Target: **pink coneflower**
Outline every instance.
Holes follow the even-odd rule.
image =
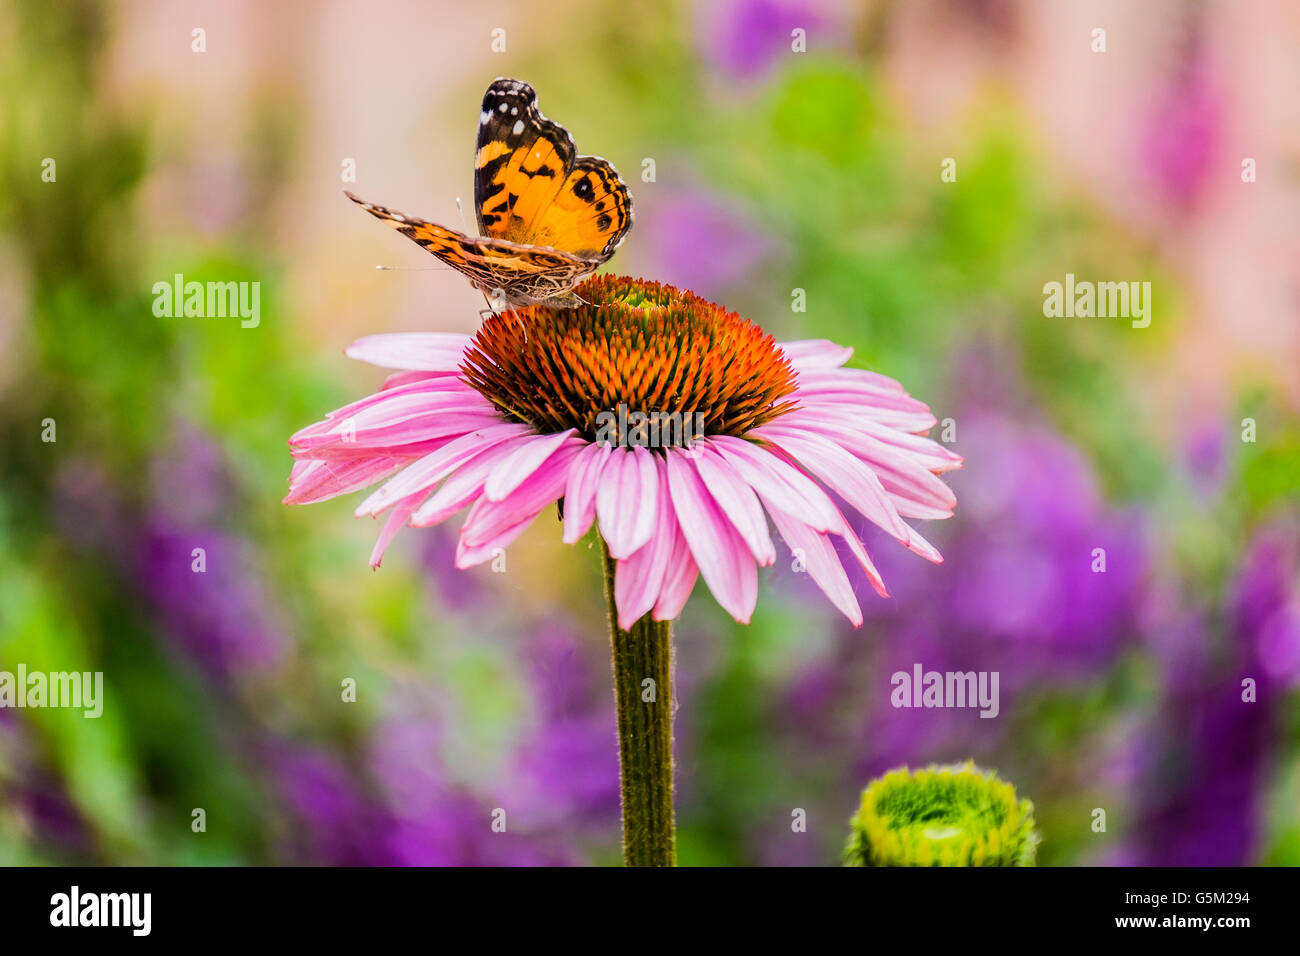
[[[444,333],[400,333],[365,337],[347,349],[348,356],[396,371],[379,392],[342,408],[289,439],[295,463],[286,504],[317,502],[388,479],[356,508],[356,515],[387,516],[370,560],[374,567],[401,526],[428,527],[470,508],[460,533],[455,565],[464,569],[489,560],[516,539],[540,513],[559,502],[565,543],[577,543],[595,523],[616,567],[617,625],[625,630],[645,614],[660,622],[678,617],[700,575],[725,610],[747,624],[757,600],[757,566],[772,565],[777,557],[767,518],[822,591],[857,626],[863,616],[832,539],[840,537],[882,597],[886,588],[835,496],[918,554],[938,564],[941,555],[904,519],[951,517],[956,498],[936,475],[960,467],[961,458],[923,435],[936,423],[928,408],[885,375],[843,367],[852,350],[822,339],[777,343],[753,324],[691,294],[658,284],[606,276],[590,280],[578,293],[599,305],[569,309],[532,308],[516,316],[490,317],[475,336]],[[617,420],[621,405],[623,421],[643,412],[655,423],[604,437],[621,444],[601,443],[601,428]]]
[[[541,512],[558,503],[565,542],[576,543],[597,525],[605,569],[618,730],[625,862],[632,867],[675,864],[672,749],[672,644],[669,622],[680,614],[699,575],[736,621],[748,622],[757,601],[757,567],[777,560],[768,518],[802,567],[855,626],[863,617],[834,540],[840,537],[881,596],[885,586],[837,501],[841,500],[921,555],[938,563],[940,555],[903,519],[949,517],[956,500],[937,475],[960,466],[961,459],[923,436],[935,422],[927,407],[883,375],[843,368],[851,350],[822,340],[778,344],[753,324],[692,294],[651,282],[604,276],[587,281],[576,290],[587,305],[556,310],[540,306],[489,318],[475,336],[417,333],[370,336],[353,344],[348,355],[396,371],[378,392],[293,435],[289,504],[319,501],[388,479],[357,508],[357,515],[387,516],[370,561],[375,566],[401,526],[431,526],[469,508],[457,543],[456,564],[463,569],[489,560],[515,540]]]

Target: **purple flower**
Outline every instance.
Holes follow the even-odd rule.
[[[154,510],[179,523],[204,524],[216,522],[234,495],[234,483],[228,471],[224,453],[218,445],[193,426],[181,420],[176,426],[175,433],[169,446],[153,458],[149,467],[151,501]]]
[[[1226,470],[1227,459],[1224,426],[1220,420],[1210,418],[1198,422],[1184,439],[1184,461],[1195,491],[1203,498],[1210,498],[1216,495],[1222,487]]]
[[[619,816],[619,777],[615,713],[607,671],[594,665],[594,656],[567,626],[553,622],[536,629],[526,649],[536,708],[533,731],[520,746],[516,767],[519,796],[526,806],[526,819],[538,825],[569,821],[599,829],[617,828]]]
[[[638,226],[641,247],[651,257],[646,269],[665,282],[707,297],[717,297],[749,276],[772,251],[775,245],[743,211],[702,189],[697,189],[669,195],[638,211]]]
[[[811,4],[805,2],[772,0],[725,0],[714,9],[710,21],[703,30],[706,59],[735,77],[749,80],[766,73],[780,56],[792,54],[792,31],[797,28],[809,32],[822,24],[823,18]]]
[[[454,611],[464,611],[481,608],[492,602],[492,591],[484,582],[483,575],[489,572],[479,568],[475,574],[456,569],[455,557],[459,539],[457,531],[449,525],[437,525],[428,529],[419,538],[421,559],[433,592],[442,605]]]
[[[879,550],[878,564],[894,599],[863,604],[890,632],[933,643],[935,654],[1000,669],[1003,694],[1047,681],[1057,683],[1089,679],[1104,670],[1136,631],[1146,569],[1146,551],[1138,515],[1102,502],[1089,466],[1077,450],[1047,430],[1004,415],[975,411],[961,416],[960,451],[980,466],[952,475],[953,489],[963,504],[963,520],[938,531],[946,563],[940,571],[916,561],[912,555]]]
[[[511,797],[496,799],[477,793],[451,777],[442,756],[443,734],[441,723],[425,715],[401,715],[384,720],[373,736],[370,747],[370,768],[384,796],[384,804],[390,824],[383,836],[384,851],[399,865],[438,866],[515,866],[572,864],[572,856],[538,837],[511,785],[500,788]],[[499,810],[504,812],[505,830],[492,828]]]
[[[1222,112],[1221,101],[1210,59],[1199,40],[1194,37],[1165,89],[1151,109],[1141,142],[1148,170],[1167,202],[1177,210],[1187,210],[1199,201],[1209,179],[1222,136]]]
[[[865,576],[853,579],[867,619],[861,632],[840,626],[829,654],[807,666],[786,685],[778,709],[783,750],[796,779],[823,779],[820,792],[837,795],[839,803],[807,808],[811,819],[837,819],[847,813],[865,780],[901,764],[941,763],[972,757],[1033,782],[1033,767],[1016,767],[1022,753],[1007,746],[1018,716],[1030,713],[1044,693],[1084,685],[1103,677],[1142,631],[1149,560],[1140,516],[1104,501],[1089,462],[1072,444],[1023,413],[1017,386],[980,371],[974,400],[964,401],[955,414],[958,430],[953,450],[965,457],[966,468],[950,477],[962,507],[957,520],[930,527],[946,561],[937,568],[910,554],[865,542],[891,592],[889,600],[876,599]],[[894,707],[894,673],[912,674],[917,663],[926,671],[998,674],[998,715],[982,719],[979,707]],[[769,862],[807,863],[810,843],[789,837],[787,824],[762,841],[759,857]],[[783,580],[807,577],[780,571]],[[965,370],[984,369],[984,363],[971,362]]]
[[[9,811],[21,821],[19,832],[25,832],[30,840],[30,849],[39,854],[42,862],[63,859],[85,861],[94,852],[93,832],[60,780],[44,766],[43,757],[37,751],[37,739],[15,712],[0,709],[0,764],[5,766],[8,780],[0,786],[0,793]]]
[[[158,517],[142,530],[133,571],[138,585],[164,632],[211,675],[224,680],[278,665],[286,651],[286,640],[248,548],[240,539],[212,528],[185,528]]]
[[[325,751],[282,745],[275,746],[270,760],[281,797],[296,819],[299,845],[289,853],[311,863],[334,865],[381,865],[401,862],[389,852],[387,837],[393,822],[357,785],[355,771],[349,771],[337,758]]]
[[[1141,784],[1137,821],[1122,858],[1137,865],[1236,866],[1256,861],[1260,848],[1259,807],[1275,755],[1284,694],[1295,679],[1294,665],[1300,645],[1296,614],[1300,542],[1294,524],[1280,524],[1263,531],[1248,548],[1224,615],[1226,646],[1217,648],[1206,633],[1200,643],[1212,651],[1195,655],[1189,663],[1170,661],[1166,669],[1166,690],[1155,726],[1144,735],[1155,741]]]

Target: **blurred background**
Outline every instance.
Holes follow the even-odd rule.
[[[383,374],[341,354],[359,335],[400,330],[473,330],[483,303],[464,281],[348,203],[341,190],[455,227],[457,197],[469,205],[478,102],[492,77],[511,74],[537,86],[543,111],[620,169],[634,194],[636,223],[611,268],[688,287],[787,337],[831,337],[932,405],[967,467],[953,476],[956,518],[921,528],[948,558],[939,568],[872,538],[891,600],[858,583],[868,623],[855,632],[784,558],[764,572],[753,626],[735,627],[700,584],[676,632],[680,854],[683,864],[835,864],[861,786],[892,766],[972,758],[1012,781],[1038,808],[1044,864],[1295,864],[1300,861],[1300,146],[1300,10],[1289,3],[747,0],[690,3],[130,2],[0,0],[0,670],[103,671],[104,716],[59,709],[0,709],[0,864],[607,864],[619,861],[618,764],[597,555],[541,520],[509,551],[507,572],[453,570],[455,527],[403,532],[377,573],[366,566],[378,524],[352,519],[353,499],[286,509],[289,434],[378,386]],[[1001,714],[891,708],[889,675],[918,661],[928,669],[1000,671]],[[1078,279],[1152,282],[1152,322],[1044,316],[1043,285]],[[188,281],[259,281],[261,321],[154,315],[152,286],[179,273]]]

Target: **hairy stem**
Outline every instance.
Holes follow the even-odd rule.
[[[626,866],[672,866],[676,863],[673,786],[671,665],[672,661],[671,630],[669,622],[655,622],[648,613],[625,631],[618,627],[614,585],[615,563],[601,541],[608,604],[619,743],[624,857]]]

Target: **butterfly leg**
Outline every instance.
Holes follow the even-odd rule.
[[[492,290],[491,297],[484,291],[483,295],[489,308],[480,311],[480,318],[482,319],[489,315],[500,316],[508,311],[515,316],[524,334],[525,341],[527,341],[527,328],[517,311],[509,308],[505,290],[499,287]]]

